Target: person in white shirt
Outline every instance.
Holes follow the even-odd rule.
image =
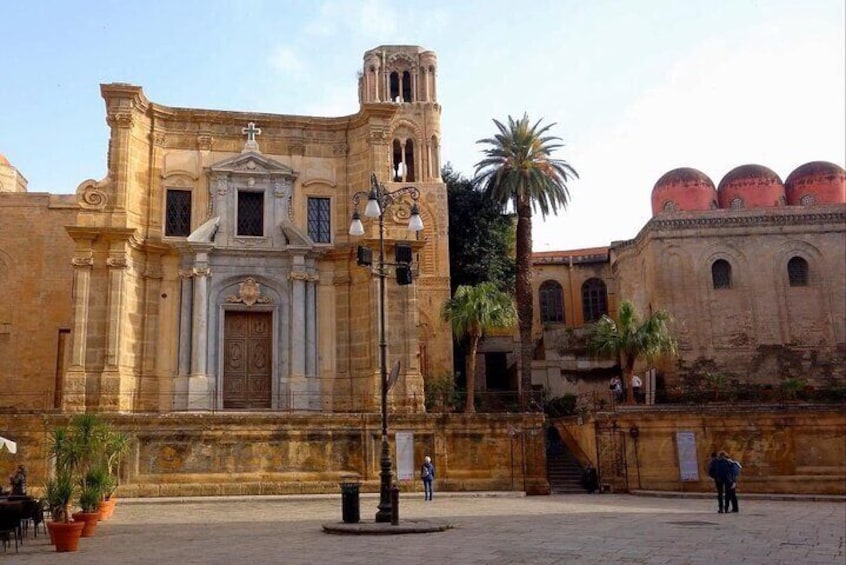
[[[638,375],[634,374],[632,377],[632,390],[635,402],[638,403],[640,402],[640,392],[642,385],[642,380]]]

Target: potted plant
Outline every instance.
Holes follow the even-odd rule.
[[[51,541],[55,546],[57,552],[77,551],[84,523],[70,521],[70,514],[76,488],[72,475],[67,469],[58,469],[55,477],[47,482],[45,491],[47,504],[51,514],[52,521],[47,524]]]
[[[108,520],[113,514],[116,502],[115,491],[119,483],[119,470],[121,459],[127,454],[129,447],[129,437],[124,433],[107,429],[105,435],[103,443],[103,455],[105,466],[107,473],[107,481],[105,485],[103,501],[100,504],[100,508],[101,520]]]
[[[93,502],[95,510],[103,493],[102,484],[89,484],[86,480],[89,471],[98,460],[101,449],[104,426],[94,414],[81,414],[72,419],[70,426],[55,428],[51,434],[50,453],[55,463],[55,478],[48,483],[48,503],[54,520],[47,525],[57,551],[76,551],[85,525],[84,521],[71,521],[71,509],[76,493],[84,499],[84,504],[90,507]]]
[[[107,471],[102,467],[92,467],[85,475],[80,484],[80,490],[79,503],[81,507],[81,512],[73,513],[73,519],[84,524],[81,536],[86,537],[93,536],[100,517],[99,505],[103,499],[104,495],[109,479]]]

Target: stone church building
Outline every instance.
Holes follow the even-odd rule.
[[[434,52],[411,46],[381,46],[365,53],[358,86],[360,109],[355,115],[331,118],[170,107],[150,101],[140,86],[118,83],[100,85],[110,132],[106,178],[84,180],[73,195],[27,193],[25,178],[4,158],[0,158],[0,281],[6,291],[0,305],[0,405],[82,411],[267,410],[333,412],[371,411],[379,407],[378,278],[356,262],[357,245],[367,245],[378,254],[379,222],[366,220],[364,237],[348,235],[355,192],[369,191],[372,173],[388,192],[411,184],[418,189],[423,232],[407,231],[412,200],[399,198],[384,213],[385,260],[393,263],[395,242],[406,242],[413,252],[413,284],[398,285],[390,270],[386,303],[389,366],[399,363],[399,377],[389,399],[395,411],[422,412],[424,377],[452,371],[451,331],[436,315],[449,295],[449,274],[446,189],[440,177],[440,107],[437,97],[437,61]]]
[[[846,171],[837,164],[816,161],[798,166],[783,182],[773,170],[759,165],[742,165],[729,171],[717,185],[702,172],[688,167],[669,171],[658,179],[651,193],[652,217],[633,239],[598,248],[534,253],[537,345],[532,382],[554,396],[595,390],[606,393],[609,375],[617,373],[614,360],[592,358],[585,345],[590,325],[604,314],[615,313],[622,299],[632,301],[642,316],[662,308],[672,316],[671,330],[678,343],[678,356],[672,359],[642,360],[635,370],[642,374],[655,368],[664,387],[691,382],[710,374],[731,382],[778,386],[790,377],[816,387],[846,383]],[[500,337],[487,344],[484,361],[508,356],[503,365],[517,358],[511,345]],[[485,383],[484,373],[476,381]]]

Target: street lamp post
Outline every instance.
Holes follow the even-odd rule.
[[[352,198],[354,210],[349,231],[350,236],[364,236],[364,230],[358,210],[358,206],[364,196],[368,197],[364,215],[369,218],[378,218],[379,236],[379,254],[376,274],[379,278],[379,309],[380,313],[379,324],[381,415],[380,495],[380,500],[375,518],[375,522],[390,522],[392,515],[390,492],[392,484],[392,474],[388,440],[388,415],[387,396],[388,390],[387,363],[386,318],[385,306],[386,302],[386,279],[387,275],[384,248],[384,214],[386,209],[399,200],[400,196],[407,195],[412,199],[412,203],[408,229],[416,232],[424,229],[417,204],[419,197],[419,190],[411,185],[389,192],[373,173],[370,180],[371,187],[369,191],[356,192]]]

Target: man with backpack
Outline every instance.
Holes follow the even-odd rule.
[[[708,473],[710,477],[714,478],[716,485],[718,497],[718,513],[728,513],[730,502],[732,508],[731,512],[735,513],[739,512],[739,508],[736,493],[736,482],[739,475],[740,464],[730,459],[725,451],[720,451],[717,455],[716,459],[712,459],[709,463],[708,468]]]

